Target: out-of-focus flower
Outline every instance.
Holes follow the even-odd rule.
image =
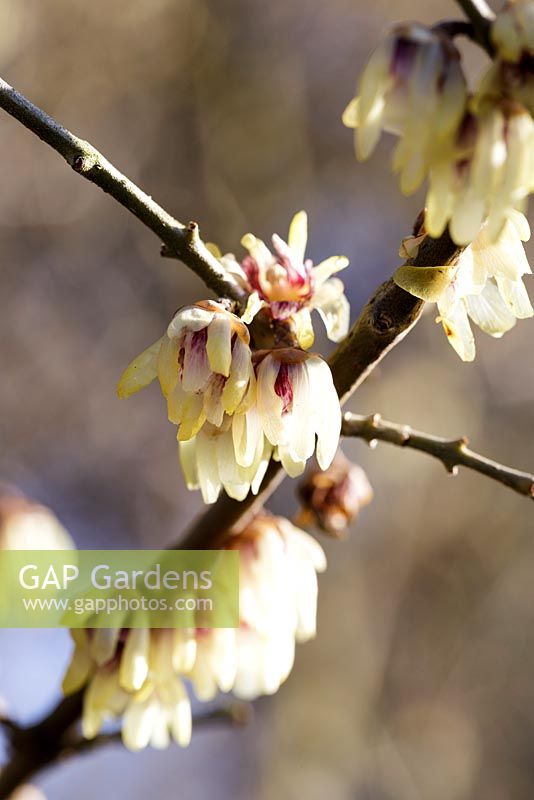
[[[74,549],[74,544],[69,534],[52,512],[44,506],[34,502],[19,494],[4,492],[0,489],[0,549],[33,550],[47,550]]]
[[[250,253],[239,263],[232,254],[223,256],[212,246],[223,264],[251,294],[243,319],[249,323],[261,308],[267,308],[273,319],[290,321],[294,328],[300,348],[307,349],[313,345],[314,337],[310,311],[316,309],[324,322],[329,339],[338,343],[346,334],[349,326],[350,310],[342,282],[331,276],[348,266],[348,259],[343,256],[332,256],[314,267],[312,260],[304,258],[307,241],[307,214],[301,210],[291,221],[287,243],[276,234],[272,236],[273,254],[262,241],[249,233],[242,238],[242,244]]]
[[[534,2],[530,0],[509,0],[498,13],[491,27],[490,36],[499,57],[505,61],[518,62],[522,57],[534,55]]]
[[[107,721],[122,716],[122,735],[124,743],[130,750],[138,750],[150,745],[157,748],[164,748],[169,744],[170,736],[181,746],[188,746],[191,736],[191,711],[189,699],[180,675],[190,669],[196,654],[196,641],[191,631],[161,629],[161,630],[78,629],[71,632],[75,643],[75,651],[63,682],[63,691],[67,696],[85,686],[82,728],[84,736],[90,739],[95,737]]]
[[[241,320],[217,302],[203,301],[179,310],[168,327],[166,335],[133,360],[122,375],[118,387],[119,397],[125,398],[159,378],[162,391],[167,400],[169,420],[179,426],[178,438],[181,442],[191,439],[202,427],[206,421],[216,426],[221,425],[225,414],[230,415],[239,410],[243,411],[254,400],[254,376],[249,345],[250,339],[247,327]]]
[[[212,699],[219,690],[232,692],[241,699],[252,699],[260,695],[275,693],[288,676],[293,666],[296,642],[304,642],[314,637],[316,632],[317,588],[317,573],[326,569],[326,560],[321,547],[312,537],[297,528],[285,519],[262,512],[256,516],[244,531],[230,539],[226,547],[240,550],[240,628],[222,631],[214,629],[198,631],[197,659],[190,675],[196,695],[203,700]]]
[[[320,356],[291,348],[269,351],[260,351],[254,355],[257,366],[257,409],[262,429],[268,441],[277,448],[275,456],[280,459],[285,470],[293,478],[303,473],[307,459],[315,452],[320,467],[325,470],[332,462],[338,445],[341,425],[341,414],[340,405],[329,366]]]
[[[220,427],[206,423],[194,438],[179,443],[179,456],[187,487],[192,490],[200,488],[205,503],[209,504],[215,502],[222,487],[230,497],[242,501],[250,490],[256,495],[268,465],[273,448],[264,435],[256,407],[252,407],[248,412],[225,417]]]
[[[458,52],[450,38],[438,30],[432,30],[419,23],[398,25],[374,52],[363,72],[359,88],[359,96],[352,100],[342,116],[345,126],[355,129],[355,144],[357,157],[361,160],[369,158],[376,146],[383,129],[401,138],[394,153],[394,171],[399,173],[401,190],[405,194],[411,194],[420,186],[437,154],[448,144],[463,116],[467,99],[467,90]]]
[[[291,670],[294,660],[295,642],[304,642],[316,636],[317,574],[327,568],[323,549],[313,538],[284,519],[262,512],[241,532],[228,540],[223,547],[240,550],[239,600],[240,624],[237,629],[79,629],[71,631],[75,649],[63,682],[63,692],[68,695],[85,687],[81,728],[85,737],[94,738],[108,721],[122,717],[122,738],[128,749],[138,750],[150,745],[157,748],[167,747],[171,737],[182,746],[187,746],[191,737],[191,708],[184,681],[190,680],[199,700],[211,700],[220,690],[247,699],[276,692]]]
[[[452,148],[433,163],[430,173],[430,184],[426,202],[425,229],[432,237],[440,237],[448,223],[451,236],[458,245],[467,245],[475,239],[483,223],[487,220],[487,235],[494,243],[500,236],[511,210],[523,210],[529,194],[534,187],[534,123],[531,116],[523,106],[507,98],[496,99],[487,95],[478,101],[466,115],[459,129]]]
[[[298,492],[302,508],[295,521],[304,527],[316,526],[325,532],[337,537],[342,536],[350,524],[359,514],[360,510],[373,500],[373,491],[365,472],[360,466],[352,463],[339,450],[335,460],[325,472],[314,468],[299,485]]]
[[[439,313],[438,322],[442,323],[450,343],[464,361],[473,361],[476,353],[474,339],[469,319],[491,336],[498,338],[515,325],[516,320],[533,316],[534,312],[522,279],[525,274],[531,273],[522,242],[530,238],[530,230],[526,218],[520,212],[510,212],[504,228],[496,243],[491,240],[488,224],[483,226],[474,242],[463,251],[456,265],[444,267],[424,267],[402,266],[395,274],[396,283],[410,293],[424,300],[437,303]],[[409,243],[405,242],[403,246],[414,252]]]

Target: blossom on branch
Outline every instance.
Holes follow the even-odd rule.
[[[476,353],[474,339],[469,320],[493,337],[498,338],[513,327],[518,319],[532,317],[534,312],[522,279],[524,275],[532,273],[522,243],[530,238],[529,226],[524,214],[510,211],[503,230],[496,243],[491,240],[488,223],[483,226],[474,242],[463,251],[455,265],[440,267],[427,267],[403,266],[398,269],[394,277],[396,283],[410,293],[428,302],[437,302],[439,314],[437,321],[441,322],[450,343],[464,361],[473,361]],[[425,234],[403,241],[402,254],[414,255]]]
[[[433,238],[440,237],[449,223],[451,236],[458,245],[467,245],[475,239],[483,223],[487,220],[487,235],[492,242],[496,242],[503,230],[511,210],[524,210],[528,196],[534,187],[534,124],[530,113],[516,101],[486,95],[471,105],[472,111],[467,112],[458,131],[451,148],[433,163],[430,173],[430,184],[426,202],[425,228]]]
[[[335,455],[339,441],[341,425],[341,412],[339,400],[329,366],[319,355],[292,348],[285,348],[269,351],[260,351],[254,355],[257,374],[257,408],[261,425],[266,438],[276,448],[275,457],[279,459],[287,473],[293,478],[303,473],[307,460],[316,452],[317,461],[322,469],[329,467]]]
[[[225,414],[230,415],[239,410],[243,411],[254,398],[254,376],[251,359],[250,336],[246,325],[236,316],[228,311],[218,302],[202,301],[177,312],[163,337],[132,361],[121,377],[117,390],[120,398],[125,398],[149,384],[157,377],[167,402],[169,420],[179,426],[178,439],[183,442],[191,439],[202,427],[206,421],[216,426],[221,425]]]
[[[348,259],[343,256],[333,256],[314,266],[311,260],[305,258],[307,239],[307,214],[300,210],[291,221],[287,243],[276,234],[272,236],[273,254],[261,239],[248,232],[240,242],[249,251],[240,264],[232,254],[221,256],[220,251],[212,246],[224,266],[251,295],[243,319],[249,323],[258,311],[265,307],[273,320],[286,321],[293,326],[300,347],[307,349],[313,345],[314,335],[310,313],[314,309],[318,311],[325,325],[328,337],[331,341],[338,342],[348,333],[350,313],[349,304],[345,296],[343,282],[331,276],[348,266]]]
[[[505,61],[517,62],[526,57],[534,55],[534,2],[530,0],[508,0],[498,13],[491,29],[490,36],[499,57]]]
[[[150,745],[156,748],[167,747],[172,737],[181,747],[189,744],[192,726],[191,705],[185,683],[190,682],[197,697],[203,701],[212,700],[218,692],[231,692],[244,700],[276,692],[292,670],[296,642],[304,642],[316,636],[317,574],[327,567],[322,547],[312,538],[285,519],[260,512],[243,531],[227,540],[223,547],[240,551],[239,603],[240,619],[238,628],[138,629],[79,629],[71,631],[75,649],[63,682],[63,691],[67,695],[84,688],[82,731],[86,738],[94,738],[108,721],[122,717],[122,739],[130,750],[140,750]]]
[[[401,190],[405,194],[411,194],[420,186],[436,156],[454,133],[463,115],[467,99],[467,90],[458,52],[451,39],[442,33],[417,23],[398,25],[373,53],[361,76],[358,96],[351,101],[342,116],[345,126],[355,129],[355,146],[358,159],[365,160],[371,156],[383,130],[399,137],[393,160],[394,172],[399,173]]]

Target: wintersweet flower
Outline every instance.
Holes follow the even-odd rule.
[[[126,398],[149,384],[157,377],[167,402],[169,420],[179,426],[178,439],[184,441],[191,439],[202,427],[206,421],[216,426],[222,425],[224,416],[246,408],[254,399],[254,374],[251,361],[250,338],[246,325],[235,315],[226,310],[222,304],[211,301],[202,301],[178,311],[169,325],[165,335],[131,362],[121,377],[118,387],[119,397]]]
[[[315,452],[321,470],[328,468],[334,457],[338,446],[341,426],[341,412],[339,400],[328,364],[318,355],[290,348],[268,351],[258,351],[254,356],[257,374],[257,391],[256,404],[261,426],[268,442],[277,448],[275,456],[281,461],[284,468],[292,478],[303,473],[307,459]]]
[[[373,53],[361,77],[358,96],[351,101],[343,115],[343,121],[346,126],[355,129],[355,145],[357,158],[364,161],[371,156],[383,130],[400,137],[393,158],[394,171],[399,173],[401,190],[405,194],[411,194],[420,186],[435,157],[446,145],[460,123],[467,102],[467,91],[458,51],[448,36],[436,29],[432,30],[419,23],[398,25]]]
[[[490,35],[499,57],[505,61],[518,62],[525,56],[530,56],[534,54],[534,3],[530,0],[508,0],[498,14],[491,28]]]
[[[246,497],[249,491],[256,495],[267,469],[273,448],[264,435],[257,409],[253,407],[245,413],[226,416],[219,428],[207,422],[194,438],[179,443],[179,457],[187,487],[191,490],[200,488],[205,504],[215,503],[223,487],[230,497],[240,501]]]
[[[487,235],[493,243],[499,238],[511,210],[523,210],[529,194],[534,187],[534,123],[531,116],[523,106],[510,99],[496,99],[486,95],[478,100],[466,115],[459,129],[452,149],[433,163],[430,173],[430,184],[426,202],[425,228],[432,237],[439,237],[448,225],[452,239],[459,245],[466,245],[475,239],[483,223],[487,220]]]
[[[252,699],[260,695],[275,693],[288,676],[293,666],[296,642],[305,642],[314,637],[316,632],[317,591],[317,573],[326,569],[326,560],[322,548],[312,537],[292,525],[288,520],[261,512],[241,533],[231,538],[226,547],[240,550],[240,628],[221,630],[214,629],[197,631],[197,658],[190,675],[195,693],[202,700],[212,699],[218,691],[229,691],[243,699]]]
[[[314,335],[310,313],[314,308],[320,314],[330,340],[338,342],[346,335],[349,326],[350,308],[344,293],[343,283],[332,275],[347,267],[349,260],[343,256],[333,256],[314,266],[311,260],[305,258],[307,239],[307,214],[301,210],[291,221],[287,243],[276,234],[272,236],[273,254],[261,239],[249,233],[244,236],[241,243],[249,252],[240,264],[232,254],[223,256],[216,250],[217,255],[226,268],[251,295],[243,319],[249,323],[261,308],[267,308],[274,320],[290,320],[294,327],[300,347],[307,349],[313,345]]]
[[[530,238],[530,230],[526,218],[520,212],[510,212],[503,230],[496,243],[491,240],[488,224],[483,226],[474,242],[463,251],[456,265],[444,267],[402,267],[394,274],[397,284],[414,295],[424,300],[437,303],[439,314],[437,322],[441,322],[450,343],[464,361],[473,361],[476,353],[474,339],[469,319],[494,338],[498,338],[513,327],[518,319],[532,317],[534,313],[522,277],[531,272],[522,243]],[[409,250],[413,254],[413,248],[405,241],[403,251]]]
[[[157,748],[167,747],[171,736],[180,746],[188,746],[191,736],[191,710],[188,696],[180,675],[190,670],[196,656],[196,640],[190,630],[158,630],[80,629],[71,631],[75,644],[75,650],[63,682],[63,691],[67,695],[85,687],[82,720],[82,730],[85,737],[90,739],[96,736],[107,721],[122,717],[122,736],[124,744],[131,750],[138,750],[150,745]]]

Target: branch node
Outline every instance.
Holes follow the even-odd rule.
[[[194,247],[198,244],[200,240],[199,233],[199,228],[198,224],[194,221],[190,221],[187,226],[185,234],[187,243],[190,247]]]

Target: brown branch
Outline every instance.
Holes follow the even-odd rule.
[[[170,215],[149,196],[124,175],[90,144],[70,132],[0,78],[0,107],[21,123],[62,156],[73,170],[108,193],[156,234],[164,244],[166,252],[181,260],[204,281],[206,285],[218,295],[231,298],[241,305],[246,304],[247,294],[224,269],[220,263],[208,250],[200,238],[197,224],[192,222],[185,226]]]
[[[534,475],[508,467],[469,450],[467,438],[448,439],[417,431],[406,425],[401,425],[383,420],[380,415],[362,416],[348,413],[344,415],[341,435],[362,438],[370,443],[382,441],[402,447],[410,448],[426,453],[439,460],[450,474],[456,475],[460,466],[470,469],[494,480],[522,495],[534,500]]]
[[[458,4],[462,9],[472,24],[475,32],[477,42],[487,51],[490,56],[494,54],[494,48],[490,36],[491,25],[496,16],[491,8],[485,0],[457,0]]]
[[[72,729],[80,716],[82,695],[78,694],[61,702],[52,716],[35,726],[26,729],[7,719],[0,720],[0,724],[9,732],[10,745],[17,753],[7,766],[0,771],[0,799],[8,798],[17,787],[26,783],[37,773],[76,755],[86,753],[110,744],[122,743],[121,730],[106,734],[101,734],[92,739],[86,739],[72,733]],[[249,723],[254,712],[251,703],[234,700],[224,705],[196,715],[193,720],[194,730],[206,728],[219,724],[243,726]],[[50,728],[53,721],[54,729]]]

